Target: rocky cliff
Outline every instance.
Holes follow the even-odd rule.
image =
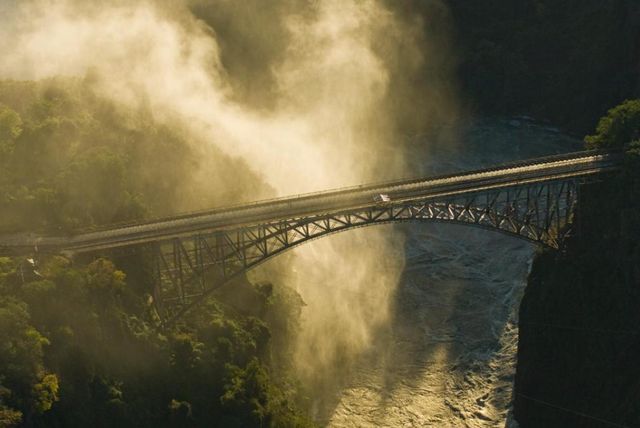
[[[575,221],[575,232],[561,251],[543,251],[536,256],[521,305],[519,324],[520,331],[514,397],[514,414],[521,428],[556,427],[598,427],[615,426],[640,427],[640,241],[640,178],[638,160],[632,155],[628,155],[624,172],[596,183],[583,186]]]

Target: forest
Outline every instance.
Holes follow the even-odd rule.
[[[233,295],[213,296],[204,309],[171,329],[160,331],[151,316],[148,301],[149,262],[142,256],[109,254],[82,264],[59,255],[34,268],[27,258],[0,258],[0,383],[0,426],[212,426],[305,426],[309,422],[296,411],[295,384],[285,378],[287,357],[286,337],[295,331],[301,304],[299,297],[289,289],[240,281],[232,292],[243,293],[243,306],[234,305]],[[0,82],[1,224],[3,230],[59,232],[162,215],[198,206],[183,206],[176,189],[196,155],[180,133],[155,123],[145,112],[128,111],[92,93],[88,83],[80,79],[56,79],[39,82]],[[224,168],[242,167],[227,159],[215,173],[224,173]],[[244,192],[242,188],[228,189],[231,194]],[[154,168],[144,169],[153,156]]]

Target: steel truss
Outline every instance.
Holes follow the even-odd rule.
[[[521,185],[459,194],[452,196],[390,202],[383,205],[374,203],[345,211],[331,212],[264,223],[228,230],[199,233],[190,237],[169,239],[154,244],[156,278],[154,292],[154,304],[162,323],[171,323],[202,300],[209,293],[263,262],[289,249],[314,239],[353,228],[393,222],[420,221],[438,221],[464,224],[491,229],[557,249],[570,230],[573,211],[577,201],[579,181],[570,177],[564,180]]]

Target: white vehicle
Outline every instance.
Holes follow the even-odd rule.
[[[391,200],[391,198],[386,194],[376,194],[378,195],[374,195],[373,199],[376,204],[382,205],[390,202]]]

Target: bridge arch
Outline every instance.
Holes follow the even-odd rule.
[[[344,211],[311,215],[256,224],[225,231],[213,231],[182,238],[176,238],[158,243],[155,248],[156,260],[156,286],[154,290],[154,301],[160,318],[170,324],[211,293],[236,277],[285,252],[311,241],[356,228],[393,223],[420,222],[434,222],[460,224],[498,232],[541,245],[557,249],[569,232],[578,195],[578,183],[574,178],[444,196],[368,205]]]

